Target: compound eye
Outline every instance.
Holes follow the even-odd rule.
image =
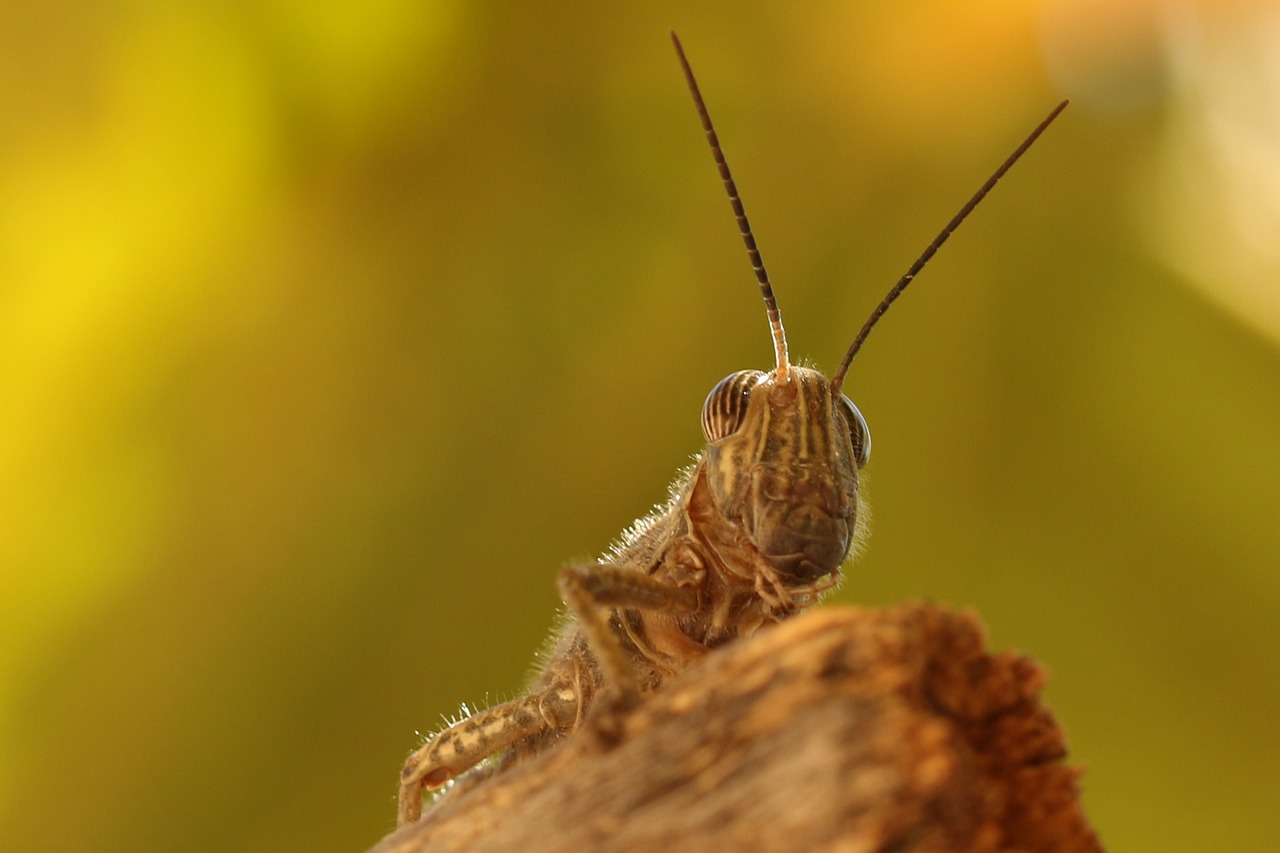
[[[702,426],[707,442],[713,443],[733,434],[741,427],[746,415],[751,390],[765,374],[757,370],[742,370],[729,375],[716,384],[705,401],[702,413]]]
[[[847,396],[840,394],[838,399],[839,407],[843,411],[850,435],[855,463],[858,469],[863,468],[869,459],[871,448],[871,442],[869,429],[864,418],[856,406]]]

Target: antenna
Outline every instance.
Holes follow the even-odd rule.
[[[840,364],[831,381],[831,392],[833,396],[838,393],[851,363],[875,324],[962,222],[1067,106],[1070,101],[1064,100],[1053,109],[1035,128],[948,223],[877,306],[859,332]]]
[[[777,302],[735,183],[732,177],[710,117],[692,70],[676,33],[672,31],[670,35],[721,178],[728,196],[754,272],[765,302],[776,355],[776,373],[780,376],[786,376],[789,368],[787,344]]]

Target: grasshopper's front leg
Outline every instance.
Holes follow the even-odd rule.
[[[605,678],[613,700],[624,707],[634,704],[640,693],[634,669],[624,654],[619,638],[609,625],[610,612],[617,608],[648,610],[668,610],[673,613],[689,613],[696,610],[699,603],[696,580],[692,575],[690,584],[677,584],[613,564],[597,564],[563,569],[557,579],[561,596],[575,616]]]
[[[397,825],[415,822],[421,815],[423,789],[441,786],[495,753],[548,731],[574,729],[584,713],[583,687],[577,680],[557,680],[552,686],[482,711],[440,732],[408,757],[401,774]],[[692,612],[698,604],[697,588],[662,581],[618,565],[596,565],[563,569],[559,577],[559,592],[575,617],[613,695],[607,698],[623,706],[632,705],[640,695],[636,676],[608,622],[611,609],[620,607],[648,610],[670,609],[674,612]]]

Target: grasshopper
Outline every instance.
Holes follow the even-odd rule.
[[[471,715],[441,731],[409,756],[400,776],[398,824],[412,823],[421,817],[423,790],[439,788],[503,752],[495,770],[547,749],[588,722],[606,741],[616,729],[617,715],[716,648],[804,610],[839,582],[840,569],[864,531],[866,512],[860,511],[859,472],[868,462],[871,444],[866,420],[842,389],[849,365],[877,321],[969,213],[1068,104],[1061,102],[959,211],[873,311],[830,379],[816,369],[791,364],[777,301],[708,112],[678,37],[670,35],[764,299],[774,350],[774,368],[733,372],[712,387],[701,412],[707,448],[674,480],[666,506],[635,522],[597,563],[565,567],[557,576],[558,590],[568,609],[528,694]]]

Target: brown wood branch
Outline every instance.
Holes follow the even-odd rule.
[[[881,610],[833,606],[814,610],[710,655],[621,718],[622,738],[610,744],[589,725],[562,745],[435,804],[421,821],[384,838],[370,853],[469,851],[778,851],[1100,851],[1077,797],[1077,771],[1066,765],[1063,735],[1039,696],[1045,675],[1031,659],[1011,653],[988,653],[977,617],[928,604],[909,604]]]

